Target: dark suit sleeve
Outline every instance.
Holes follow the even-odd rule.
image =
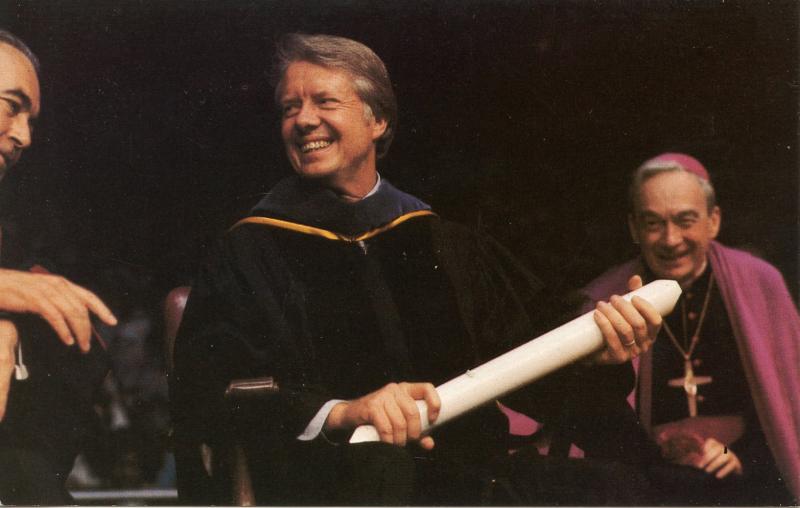
[[[585,302],[581,295],[561,288],[550,289],[501,245],[489,237],[476,235],[474,242],[476,247],[472,253],[461,250],[456,265],[465,272],[456,275],[456,280],[468,287],[462,294],[471,295],[464,316],[476,340],[483,349],[485,361],[526,342],[580,315]],[[630,364],[588,367],[575,363],[503,398],[503,403],[556,429],[562,440],[574,442],[592,456],[636,460],[630,453],[632,447],[646,447],[651,454],[647,438],[626,398],[634,386],[635,378]]]
[[[189,441],[214,443],[234,430],[234,414],[240,416],[236,421],[259,422],[259,426],[293,437],[299,434],[323,404],[334,397],[323,389],[304,380],[286,377],[286,366],[303,353],[302,346],[291,333],[290,316],[286,315],[283,303],[286,282],[281,279],[280,267],[270,268],[262,259],[280,259],[276,254],[246,231],[235,232],[226,237],[212,254],[195,280],[175,344],[175,372],[171,381],[173,416],[176,432]],[[239,403],[232,407],[224,400],[224,392],[231,380],[273,375],[280,385],[280,395],[271,398]]]

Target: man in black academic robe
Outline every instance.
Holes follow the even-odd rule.
[[[426,204],[381,180],[374,165],[378,154],[386,153],[397,110],[383,63],[365,45],[335,36],[286,36],[279,47],[280,77],[276,97],[283,111],[282,132],[288,156],[297,174],[279,183],[253,210],[227,233],[197,277],[177,339],[172,384],[173,415],[178,446],[220,445],[235,437],[245,442],[259,503],[306,504],[416,503],[475,504],[479,502],[637,502],[629,490],[637,475],[584,463],[556,469],[557,460],[535,470],[528,465],[538,461],[526,451],[507,461],[507,421],[492,403],[422,438],[415,400],[425,400],[430,418],[435,419],[440,403],[433,387],[533,337],[565,313],[539,282],[492,239],[441,219]],[[575,401],[573,413],[599,425],[613,417],[620,440],[591,440],[593,426],[586,426],[587,447],[598,454],[617,459],[628,444],[639,439],[639,430],[623,397],[632,380],[618,377],[614,366],[593,370],[598,387],[588,390],[582,369],[569,370],[511,398],[511,404],[549,419],[557,417],[566,394]],[[615,299],[612,305],[602,304],[596,317],[608,347],[594,359],[609,363],[624,361],[649,346],[661,320],[649,304]],[[281,392],[269,400],[236,404],[232,412],[223,397],[230,381],[267,375],[277,378]],[[194,503],[225,502],[206,489],[178,463],[180,497]],[[345,445],[349,432],[362,423],[377,426],[382,443]],[[499,490],[516,497],[500,497],[497,486],[498,471],[514,485]]]
[[[65,482],[84,439],[91,430],[88,425],[93,415],[92,396],[109,368],[100,344],[92,343],[90,313],[95,313],[108,324],[116,324],[116,320],[108,308],[91,292],[59,276],[0,268],[0,504],[71,504],[72,500],[65,487]],[[0,29],[0,180],[31,144],[31,124],[39,114],[40,102],[37,59],[26,45],[11,33]]]

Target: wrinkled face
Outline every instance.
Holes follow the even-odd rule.
[[[716,206],[709,215],[703,190],[694,176],[684,172],[664,172],[651,177],[642,184],[634,216],[629,218],[629,226],[634,240],[639,242],[645,262],[657,277],[677,280],[683,288],[689,287],[694,280],[702,274],[706,264],[706,257],[709,244],[718,234],[720,223],[720,211]]]
[[[7,44],[0,43],[0,180],[6,174],[7,170],[15,164],[19,159],[23,150],[31,145],[32,127],[33,121],[38,117],[40,105],[40,94],[38,78],[31,62],[20,52],[15,48]]]
[[[287,155],[296,172],[302,177],[323,179],[336,184],[351,181],[375,170],[375,142],[386,129],[386,121],[376,121],[355,91],[350,76],[343,71],[331,69],[299,60],[289,65],[279,86],[279,102],[282,109],[282,135]]]

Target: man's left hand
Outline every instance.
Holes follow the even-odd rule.
[[[657,336],[662,323],[662,318],[656,309],[647,301],[637,296],[629,302],[620,296],[614,295],[606,302],[598,302],[594,316],[595,321],[602,332],[605,344],[605,348],[592,356],[590,360],[594,363],[601,364],[616,364],[623,363],[649,350]],[[642,278],[635,274],[628,282],[628,286],[631,291],[642,288]]]
[[[696,465],[699,469],[703,469],[706,473],[714,474],[716,478],[721,479],[726,477],[733,473],[738,475],[742,475],[742,465],[735,453],[720,442],[713,438],[707,438],[702,447],[702,454],[701,458]]]

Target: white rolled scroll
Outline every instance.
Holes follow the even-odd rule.
[[[434,424],[428,424],[426,403],[417,400],[424,434],[433,429],[471,410],[505,395],[602,348],[604,344],[601,331],[596,324],[591,311],[496,358],[436,387],[441,401],[441,410]],[[625,299],[629,300],[635,295],[647,300],[663,317],[671,312],[682,292],[678,283],[672,280],[657,280],[625,295]],[[381,440],[376,430],[371,424],[357,427],[349,442],[356,443]]]

